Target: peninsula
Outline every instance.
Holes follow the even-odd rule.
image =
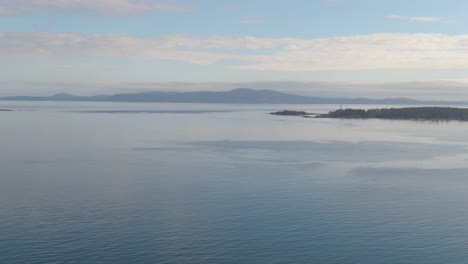
[[[304,117],[314,115],[316,114],[306,112],[304,111],[300,111],[286,110],[282,110],[284,111],[279,111],[270,113],[270,114],[275,115],[293,116],[300,116]]]
[[[435,121],[444,120],[453,120],[468,121],[468,108],[438,107],[408,107],[404,108],[392,108],[370,109],[366,110],[362,109],[342,109],[331,111],[326,114],[318,114],[312,117],[317,118],[329,118],[352,119],[382,119],[405,120],[431,120]],[[311,117],[310,114],[299,114],[304,112],[284,110],[284,111],[272,113],[270,114],[290,115],[295,116],[300,115],[304,117]]]

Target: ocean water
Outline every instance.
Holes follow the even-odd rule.
[[[371,120],[312,119],[268,115],[270,111],[288,109],[324,112],[338,107],[331,105],[239,105],[122,103],[0,102],[0,107],[17,111],[0,113],[0,263],[285,263],[389,263],[468,263],[468,122],[438,122]]]

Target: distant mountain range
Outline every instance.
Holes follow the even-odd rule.
[[[84,101],[107,102],[159,102],[182,103],[211,103],[234,104],[380,104],[399,104],[404,105],[433,104],[431,105],[467,104],[466,102],[440,101],[423,101],[404,98],[391,98],[379,99],[357,98],[327,98],[297,95],[279,92],[271,90],[257,90],[245,88],[241,88],[224,92],[201,91],[193,92],[166,92],[156,91],[136,93],[117,94],[111,95],[83,96],[79,96],[63,93],[50,96],[16,96],[0,98],[0,100],[17,101]]]

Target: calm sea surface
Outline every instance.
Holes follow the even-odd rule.
[[[337,107],[330,105],[238,105],[121,103],[0,102],[0,107],[18,111],[0,113],[0,263],[188,263],[259,263],[324,263],[395,264],[468,263],[468,122],[438,122],[371,120],[312,119],[268,115],[270,111],[286,109],[326,112]]]

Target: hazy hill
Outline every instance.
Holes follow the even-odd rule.
[[[93,96],[79,96],[63,93],[50,96],[38,97],[40,96],[17,96],[0,98],[0,100],[31,101],[94,101],[117,102],[161,102],[184,103],[215,103],[238,104],[414,104],[462,104],[463,102],[425,101],[414,100],[405,98],[391,98],[379,99],[357,98],[326,98],[296,95],[269,90],[257,90],[245,88],[241,88],[233,90],[222,92],[201,91],[195,92],[163,92],[159,91]]]

